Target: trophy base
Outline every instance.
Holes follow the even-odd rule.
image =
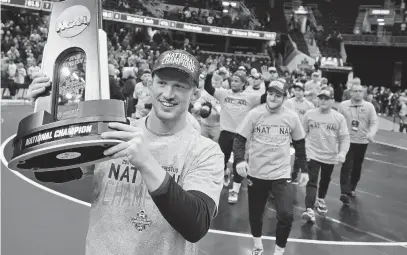
[[[52,115],[45,111],[37,112],[28,116],[20,121],[17,133],[13,140],[13,155],[11,159],[8,163],[8,167],[13,170],[20,171],[28,170],[41,172],[63,170],[89,165],[110,159],[102,153],[107,149],[121,142],[120,140],[102,139],[101,136],[102,132],[112,131],[108,126],[109,122],[129,123],[125,116],[124,102],[117,100],[96,100],[92,101],[79,102],[78,118],[55,121]]]
[[[77,138],[67,139],[56,142],[55,145],[42,148],[34,149],[28,152],[22,154],[10,160],[8,164],[8,168],[18,171],[25,171],[29,170],[39,172],[43,172],[69,169],[89,165],[108,160],[109,157],[106,157],[103,153],[105,150],[121,142],[118,140],[109,140],[100,138],[100,136],[93,136],[95,137]]]

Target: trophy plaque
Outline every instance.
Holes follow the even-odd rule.
[[[19,171],[28,170],[42,172],[70,169],[107,160],[103,154],[106,149],[119,143],[121,141],[102,139],[100,134],[109,130],[108,123],[113,122],[127,123],[124,101],[110,99],[108,68],[107,35],[102,29],[102,9],[100,0],[68,0],[53,3],[50,21],[48,39],[43,52],[42,71],[52,82],[49,90],[36,100],[34,112],[20,121],[17,132],[13,140],[13,155],[7,166],[11,169]]]

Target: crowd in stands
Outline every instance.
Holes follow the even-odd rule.
[[[177,5],[174,5],[170,8],[167,4],[165,8],[161,8],[162,1],[149,1],[137,0],[133,1],[129,0],[120,0],[118,4],[116,0],[103,0],[104,7],[113,10],[145,16],[157,17],[172,20],[185,22],[195,24],[245,29],[264,29],[267,27],[263,25],[256,19],[251,11],[245,7],[243,3],[239,3],[239,7],[235,8],[231,6],[223,8],[221,0],[216,0],[194,1],[190,0],[182,1],[171,1],[170,4],[178,4],[179,7],[172,8]],[[223,12],[229,8],[233,8],[233,15],[229,12]]]
[[[277,73],[269,59],[265,58],[229,56],[202,52],[199,47],[191,44],[187,38],[181,43],[172,40],[165,30],[154,30],[144,27],[123,27],[112,23],[111,26],[118,26],[111,29],[107,28],[108,35],[109,69],[109,74],[114,94],[123,99],[132,95],[135,84],[143,81],[143,75],[149,72],[160,53],[170,49],[184,49],[197,57],[201,63],[202,72],[205,73],[206,68],[213,63],[217,63],[226,88],[228,77],[237,70],[244,68],[252,79],[260,74],[261,66],[266,66]],[[2,88],[7,87],[11,98],[16,98],[18,89],[27,87],[30,83],[32,74],[40,70],[43,49],[47,39],[49,15],[35,15],[4,12],[1,25],[1,59],[2,65],[1,70]],[[392,91],[388,89],[369,86],[366,90],[366,99],[376,105],[378,113],[390,116],[397,115],[404,118],[407,113],[406,100],[407,91]],[[312,72],[299,70],[291,73],[287,72],[281,75],[286,79],[288,86],[300,81],[304,84],[312,79]],[[340,40],[340,33],[335,33],[326,39],[326,44],[336,40]],[[346,89],[343,96],[345,100]],[[326,80],[327,85],[331,86]]]

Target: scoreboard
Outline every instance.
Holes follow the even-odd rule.
[[[37,0],[1,0],[2,5],[3,4],[6,4],[11,6],[27,8],[41,10],[39,9],[43,9],[43,5],[45,5],[45,1]],[[48,3],[53,4],[50,2],[46,2]]]

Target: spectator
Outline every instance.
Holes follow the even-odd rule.
[[[22,85],[25,83],[25,79],[27,75],[27,73],[24,67],[24,64],[20,62],[20,63],[17,64],[17,68],[16,75],[15,83],[18,85]],[[18,87],[20,86],[16,86]]]
[[[379,113],[380,107],[380,106],[378,102],[374,99],[373,94],[368,94],[367,99],[368,102],[372,103],[377,113],[378,111]]]
[[[7,76],[8,84],[8,88],[10,92],[11,97],[15,98],[14,97],[16,93],[16,89],[17,89],[15,84],[16,78],[17,67],[16,65],[12,59],[9,59]]]
[[[9,51],[7,52],[7,56],[10,60],[15,61],[17,61],[18,58],[20,58],[20,54],[18,50],[17,50],[15,46],[11,46]]]
[[[40,67],[36,65],[35,61],[34,61],[32,62],[31,62],[28,69],[27,70],[27,74],[30,80],[32,80],[32,75],[35,73],[40,72]]]

